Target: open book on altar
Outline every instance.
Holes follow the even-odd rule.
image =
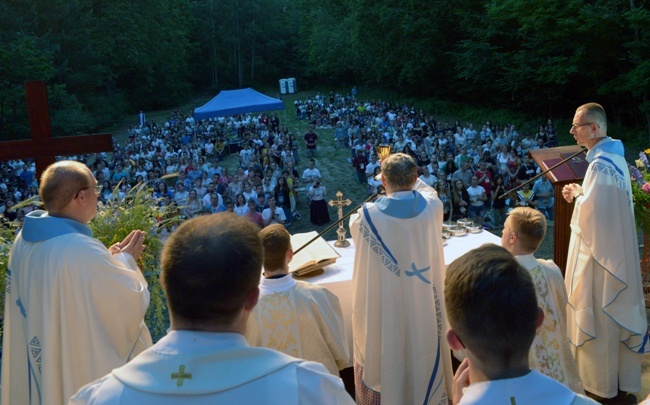
[[[299,276],[303,275],[331,264],[335,263],[340,254],[321,237],[314,241],[295,255],[289,265],[289,271]],[[297,250],[319,234],[315,231],[311,232],[295,234],[291,236],[291,242],[293,250]]]

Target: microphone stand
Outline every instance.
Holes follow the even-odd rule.
[[[302,250],[315,241],[347,219],[353,214],[357,212],[364,204],[381,195],[385,195],[385,189],[381,186],[378,187],[378,192],[374,194],[369,197],[356,207],[337,221],[329,226],[324,230],[316,236],[294,251],[294,255]]]
[[[511,193],[536,180],[550,171],[554,169],[572,159],[580,154],[585,152],[586,148],[582,148],[581,150],[575,153],[551,167],[530,179],[523,183],[509,190],[499,197],[500,200],[508,197]]]

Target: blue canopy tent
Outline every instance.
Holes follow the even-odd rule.
[[[215,97],[203,106],[194,109],[193,117],[197,120],[231,115],[250,112],[285,110],[284,101],[264,95],[251,88],[246,89],[230,90],[223,90]]]

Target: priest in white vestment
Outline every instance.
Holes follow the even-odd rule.
[[[228,212],[194,218],[183,223],[166,242],[162,257],[161,283],[165,292],[170,313],[172,330],[152,347],[146,350],[126,365],[83,387],[71,400],[70,404],[154,404],[158,405],[179,404],[281,404],[285,405],[312,404],[354,404],[340,378],[332,376],[324,366],[318,363],[302,360],[270,349],[249,347],[244,337],[248,319],[259,298],[258,284],[262,266],[263,250],[256,224]]]
[[[356,396],[358,403],[380,402],[387,404],[446,404],[452,375],[450,350],[443,336],[447,326],[443,299],[444,263],[441,234],[443,217],[443,206],[434,189],[417,178],[416,162],[408,155],[396,153],[382,161],[382,182],[388,195],[372,203],[365,204],[351,227],[351,233],[356,247],[353,280],[354,295],[352,319]]]
[[[259,346],[274,349],[298,358],[321,363],[326,366],[330,373],[338,377],[340,370],[351,366],[348,345],[345,332],[342,312],[338,298],[324,287],[295,279],[289,274],[288,266],[293,256],[290,234],[281,224],[272,224],[261,230],[259,235],[264,247],[264,272],[260,285],[260,299],[249,319],[246,334],[247,341],[252,346]]]
[[[602,398],[612,398],[627,392],[639,392],[641,388],[641,355],[648,350],[647,322],[641,277],[637,236],[633,208],[630,177],[622,143],[607,136],[607,121],[604,109],[599,104],[591,103],[579,107],[575,114],[571,131],[578,144],[587,148],[589,166],[582,185],[571,184],[564,187],[563,196],[567,202],[576,201],[571,222],[571,234],[565,279],[568,296],[567,320],[568,324],[568,337],[574,347],[574,355],[585,390]]]
[[[463,255],[450,264],[447,270],[444,290],[446,306],[450,327],[446,334],[446,339],[453,350],[463,351],[466,356],[453,377],[453,405],[506,404],[546,405],[577,405],[598,404],[594,400],[573,391],[556,380],[531,369],[529,365],[529,354],[537,329],[543,324],[545,312],[538,306],[537,293],[531,274],[504,248],[491,244],[486,244]]]
[[[510,212],[504,224],[502,235],[501,245],[514,255],[518,263],[530,273],[536,290],[538,305],[544,312],[544,319],[542,324],[537,330],[529,352],[529,359],[530,367],[550,377],[567,386],[577,393],[585,394],[567,336],[566,315],[567,296],[564,284],[564,279],[558,266],[551,260],[536,259],[534,255],[546,234],[546,218],[540,211],[527,207],[517,207]]]
[[[94,238],[86,224],[95,216],[99,192],[97,183],[90,170],[82,163],[62,161],[48,167],[41,178],[40,197],[48,211],[34,211],[26,216],[24,226],[14,241],[8,264],[4,325],[2,371],[2,404],[64,404],[83,385],[122,365],[153,343],[143,319],[150,300],[147,283],[135,262],[143,250],[144,233],[135,230],[122,242],[111,247],[110,251]]]

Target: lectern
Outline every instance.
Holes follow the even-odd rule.
[[[564,275],[565,271],[570,237],[570,222],[574,207],[574,203],[568,204],[562,196],[562,189],[566,184],[575,183],[581,184],[588,167],[585,151],[572,159],[549,172],[545,175],[554,187],[554,196],[555,200],[554,211],[554,260]],[[544,171],[579,151],[581,147],[576,145],[534,150],[529,151],[530,156],[538,165]]]

